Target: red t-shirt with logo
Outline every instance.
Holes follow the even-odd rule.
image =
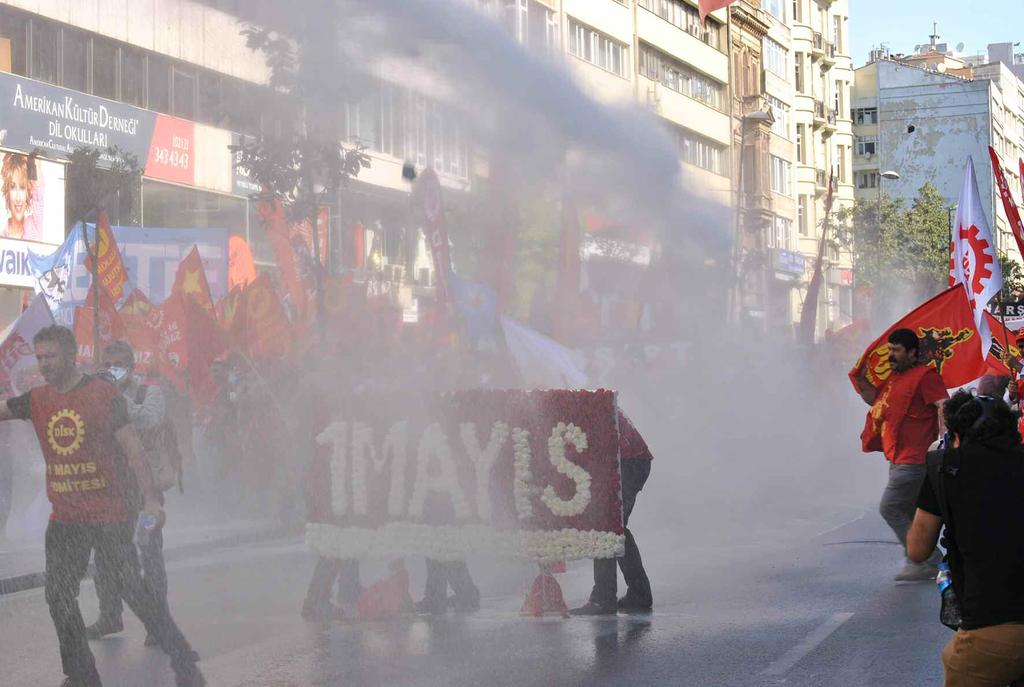
[[[949,397],[942,379],[934,370],[929,370],[921,379],[912,397],[905,417],[900,425],[894,456],[886,456],[895,464],[924,464],[929,446],[937,439],[939,427],[936,403]]]
[[[52,505],[51,521],[65,523],[105,524],[124,521],[130,517],[124,498],[128,492],[124,475],[122,455],[114,433],[129,423],[125,401],[120,391],[112,383],[90,376],[84,376],[81,382],[64,394],[49,385],[37,387],[25,394],[8,400],[8,407],[16,418],[30,420],[33,424],[45,459],[47,495]]]

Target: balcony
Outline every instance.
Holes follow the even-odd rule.
[[[823,51],[823,63],[830,66],[836,63],[837,48],[832,42],[825,41]]]
[[[812,40],[812,57],[823,57],[825,50],[825,42],[823,34],[820,32],[814,32]]]
[[[828,176],[826,170],[815,170],[815,177],[816,193],[820,195],[826,193],[828,189]]]
[[[814,110],[813,123],[814,127],[821,127],[825,125],[827,120],[826,106],[822,100],[815,99],[814,106]]]
[[[829,136],[837,130],[837,111],[833,108],[829,108],[825,110],[824,125],[824,129],[823,133],[825,136]]]

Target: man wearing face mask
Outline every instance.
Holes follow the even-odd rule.
[[[104,351],[104,375],[120,388],[124,397],[128,418],[138,433],[148,457],[153,452],[163,450],[157,435],[166,421],[166,405],[163,390],[157,385],[144,385],[139,377],[134,374],[134,350],[128,342],[118,341],[110,344]],[[123,611],[122,593],[116,572],[108,570],[101,559],[97,559],[95,581],[100,610],[99,619],[86,629],[87,636],[93,640],[123,631],[122,615]],[[157,526],[144,544],[139,545],[140,560],[145,582],[156,599],[163,605],[167,605],[167,578],[163,552],[162,527]],[[150,634],[146,636],[146,646],[153,646],[156,642]],[[160,472],[154,468],[154,478]],[[159,504],[163,505],[162,493]]]
[[[882,451],[889,463],[889,477],[879,507],[880,513],[906,550],[908,532],[915,513],[917,497],[926,475],[926,456],[929,448],[941,432],[941,408],[948,396],[942,379],[935,369],[918,359],[919,339],[914,331],[907,329],[894,329],[888,338],[891,375],[878,387],[872,387],[863,371],[858,385],[861,398],[871,406],[862,437],[864,451]],[[915,563],[908,558],[905,565],[895,576],[896,581],[934,580],[939,559],[936,552],[929,560]]]

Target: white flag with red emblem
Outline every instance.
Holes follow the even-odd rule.
[[[984,315],[989,301],[1001,290],[1003,282],[995,245],[979,193],[972,158],[968,157],[965,169],[964,181],[958,202],[951,246],[950,285],[961,283],[965,285],[982,343],[982,355],[987,356],[991,344],[991,334]]]

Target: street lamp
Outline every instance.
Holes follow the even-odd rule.
[[[895,171],[890,170],[881,173],[881,178],[892,180],[896,180],[900,179],[899,173]]]

